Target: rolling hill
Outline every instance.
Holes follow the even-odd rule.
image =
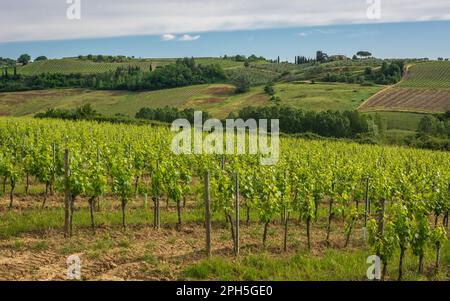
[[[224,118],[231,112],[236,111],[247,106],[261,106],[274,104],[261,86],[252,88],[249,92],[242,94],[235,94],[233,86],[226,84],[216,84],[212,85],[202,85],[156,91],[140,92],[116,91],[103,91],[79,89],[56,89],[7,93],[0,93],[0,115],[25,116],[44,111],[50,108],[71,109],[89,103],[99,112],[107,115],[124,114],[133,117],[140,108],[145,107],[154,108],[168,106],[183,108],[193,108],[207,111],[215,117]],[[325,84],[281,83],[274,86],[277,95],[281,100],[281,104],[303,109],[317,111],[330,110],[353,110],[364,100],[378,91],[381,87],[366,87],[355,85],[333,83]]]
[[[191,86],[166,90],[137,92],[76,89],[54,89],[22,92],[0,93],[0,115],[21,116],[31,115],[51,108],[72,109],[88,103],[101,113],[107,115],[122,114],[133,117],[140,108],[145,107],[154,108],[168,106],[180,108],[192,108],[208,111],[213,117],[224,118],[231,112],[235,112],[246,106],[262,106],[278,104],[314,111],[358,109],[365,114],[372,115],[376,112],[387,120],[388,130],[415,131],[420,120],[425,113],[443,112],[450,107],[449,76],[450,62],[434,62],[418,63],[410,67],[403,81],[392,87],[366,85],[342,83],[324,83],[319,81],[328,73],[340,76],[348,74],[359,75],[364,73],[365,68],[379,69],[382,61],[376,59],[336,61],[321,64],[313,63],[299,65],[284,63],[272,63],[264,61],[253,62],[246,69],[242,62],[218,58],[195,58],[198,64],[220,64],[231,79],[242,75],[250,79],[253,86],[249,92],[236,95],[232,86],[227,83],[220,84]],[[176,59],[133,59],[120,63],[99,63],[79,58],[67,58],[37,62],[18,68],[18,73],[26,75],[57,72],[62,73],[98,73],[115,70],[119,66],[139,66],[143,69],[173,63]],[[274,101],[264,92],[263,85],[269,82],[276,82],[274,88],[278,101]]]
[[[86,74],[101,73],[110,71],[114,71],[119,67],[137,66],[144,70],[148,70],[151,65],[153,69],[159,66],[167,64],[174,63],[176,59],[172,58],[160,59],[162,58],[148,59],[130,59],[129,61],[121,62],[95,62],[90,60],[74,58],[65,58],[61,59],[55,59],[33,62],[24,66],[17,67],[17,73],[25,75],[34,75],[44,73],[61,73],[65,74],[76,73]],[[243,65],[243,63],[230,60],[226,60],[218,58],[196,58],[196,61],[201,64],[220,64],[224,69],[239,67]],[[9,73],[13,73],[11,69]]]

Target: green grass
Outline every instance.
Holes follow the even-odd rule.
[[[37,210],[7,213],[3,214],[0,219],[0,238],[5,238],[18,235],[22,233],[33,232],[43,232],[52,229],[60,229],[64,223],[64,211],[61,209],[46,209],[48,210],[38,212]],[[121,213],[118,211],[98,212],[95,217],[97,225],[121,225]],[[150,223],[150,213],[142,210],[134,210],[129,216],[127,220],[130,225],[139,224]],[[88,228],[90,224],[90,217],[88,209],[82,209],[74,213],[74,226]]]
[[[363,102],[368,98],[380,90],[382,88],[377,86],[373,87],[365,87],[356,84],[324,83],[311,84],[305,83],[285,83],[275,85],[276,96],[280,96],[282,104],[306,110],[318,111],[333,110],[343,111],[344,110],[354,110]]]
[[[182,278],[189,280],[211,280],[234,281],[238,280],[252,281],[263,280],[286,281],[326,281],[335,280],[339,281],[346,280],[362,281],[367,280],[366,273],[369,266],[366,262],[367,258],[373,254],[367,250],[347,251],[330,249],[321,255],[312,255],[305,251],[294,255],[275,255],[266,253],[258,254],[249,254],[242,256],[236,261],[220,257],[214,257],[189,266],[184,270]],[[449,280],[448,269],[450,262],[450,245],[448,241],[442,249],[441,270],[436,276],[431,270],[434,262],[435,248],[427,248],[424,265],[430,269],[422,275],[417,274],[417,258],[408,251],[404,263],[404,280]],[[398,255],[396,253],[388,265],[387,280],[396,280],[397,276]]]
[[[42,241],[37,241],[39,242],[35,242],[31,247],[32,250],[37,251],[44,251],[48,249],[49,247],[47,243],[48,242]]]
[[[373,112],[371,113],[364,113],[364,114],[373,116],[376,114],[380,115],[384,119],[386,120],[387,124],[387,130],[397,130],[413,132],[417,130],[420,121],[426,114],[415,113],[401,112]]]
[[[56,89],[39,91],[8,93],[0,93],[0,115],[24,116],[47,110],[48,108],[71,109],[90,103],[98,111],[103,114],[112,115],[119,113],[134,117],[137,111],[143,107],[149,107],[154,108],[168,106],[181,107],[190,101],[210,97],[215,97],[213,93],[208,92],[209,85],[200,85],[187,87],[156,91],[146,92],[108,91],[95,91],[75,89]]]
[[[0,238],[4,239],[17,236],[24,233],[42,233],[49,230],[59,229],[61,232],[64,224],[64,210],[61,208],[50,208],[43,210],[35,209],[16,212],[5,212],[0,215]],[[122,225],[122,214],[120,209],[113,209],[111,204],[106,207],[106,203],[102,211],[95,213],[95,222],[98,227],[113,227]],[[144,225],[149,225],[153,223],[151,209],[135,208],[133,209],[128,209],[126,215],[126,221],[128,226]],[[74,216],[74,228],[90,229],[90,213],[88,208],[83,207],[75,211]],[[203,208],[194,208],[196,209],[183,210],[182,217],[184,222],[192,222],[200,224],[204,222],[204,212]],[[176,211],[168,212],[162,209],[161,214],[161,219],[162,225],[167,224],[173,225],[177,223],[177,215]],[[217,213],[213,213],[214,220],[224,222],[223,214]],[[107,247],[110,242],[106,241],[98,241],[98,248]],[[125,240],[120,242],[120,246],[126,249],[131,243]],[[245,212],[242,212],[242,219],[244,219]]]
[[[290,249],[295,248],[296,253],[282,253],[242,247],[241,258],[236,260],[231,257],[216,256],[211,259],[205,259],[198,262],[194,261],[181,269],[180,280],[366,280],[366,271],[368,267],[365,259],[373,253],[362,245],[348,250],[340,249],[325,250],[320,248],[309,254],[304,245],[295,245],[295,238],[291,235],[288,240],[292,243]],[[127,222],[130,230],[118,239],[116,235],[100,232],[87,242],[80,242],[77,238],[77,233],[82,227],[86,232],[90,225],[88,208],[78,206],[74,219],[75,236],[56,247],[58,253],[66,255],[84,252],[89,259],[94,260],[99,259],[111,249],[117,249],[121,256],[127,257],[137,242],[131,227],[139,225],[150,225],[152,221],[152,209],[133,208],[127,209]],[[24,234],[36,234],[49,229],[62,231],[64,213],[62,208],[41,210],[36,208],[13,212],[3,212],[0,216],[0,238],[11,241],[11,249],[18,251],[29,249],[40,252],[54,248],[55,245],[42,239],[37,240],[28,245],[18,239]],[[442,247],[441,272],[435,276],[432,271],[436,251],[432,245],[428,246],[425,257],[425,274],[417,275],[417,258],[408,251],[405,261],[405,280],[448,280],[450,263],[450,243],[448,242]],[[102,202],[102,211],[95,213],[96,223],[101,227],[113,227],[120,230],[121,218],[120,208],[113,209],[113,205],[119,205],[109,202]],[[145,246],[145,252],[140,255],[140,260],[155,267],[148,271],[153,273],[157,272],[170,273],[172,266],[158,260],[152,251],[159,246],[157,241],[149,241]],[[183,210],[183,222],[202,225],[204,219],[202,206]],[[161,218],[163,226],[175,225],[177,218],[176,210],[167,211],[163,209]],[[258,219],[257,210],[251,210],[252,226],[251,230],[260,242],[262,226],[255,223]],[[388,267],[388,280],[395,280],[397,276],[398,252],[391,260]],[[319,209],[319,220],[317,226],[325,228],[328,209],[325,205]],[[171,245],[175,246],[184,240],[176,235],[167,235],[165,246]],[[225,226],[223,212],[213,212],[212,220]],[[217,241],[226,242],[230,240],[228,231],[222,229]],[[269,233],[269,239],[282,234],[271,227]],[[245,220],[245,210],[241,210],[241,219]],[[215,235],[219,236],[215,229]]]
[[[226,84],[216,84],[212,85],[201,85],[156,91],[140,92],[118,91],[97,91],[78,89],[57,89],[34,91],[6,93],[0,93],[0,115],[17,116],[29,116],[46,110],[50,108],[65,109],[73,109],[89,103],[99,112],[106,115],[124,114],[133,117],[140,108],[147,107],[154,108],[168,106],[182,108],[194,108],[200,110],[207,111],[215,117],[226,118],[230,112],[235,112],[247,106],[264,106],[272,103],[264,92],[262,86],[252,88],[249,92],[238,95],[234,94],[234,87]],[[338,84],[305,84],[285,83],[275,85],[276,95],[282,99],[281,104],[298,108],[317,111],[328,110],[353,110],[365,99],[380,89],[379,87],[363,87],[358,85]]]
[[[427,62],[421,63],[414,65],[409,69],[407,79],[403,81],[398,84],[399,87],[418,88],[450,88],[450,61],[442,61],[438,62],[434,62]]]

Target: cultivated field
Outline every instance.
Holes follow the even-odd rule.
[[[165,127],[119,125],[24,118],[0,118],[0,178],[2,182],[0,204],[0,280],[66,280],[67,256],[76,255],[81,258],[81,277],[85,280],[158,280],[203,279],[234,280],[367,280],[368,256],[379,253],[382,259],[384,280],[450,280],[450,246],[447,235],[449,202],[447,186],[450,180],[448,167],[449,153],[393,147],[384,147],[332,141],[309,141],[293,138],[280,138],[280,159],[275,166],[260,166],[261,155],[174,155],[169,146],[174,133]],[[206,251],[205,206],[209,201],[211,210],[211,259]],[[236,216],[237,203],[241,209]]]
[[[398,86],[408,88],[421,88],[450,89],[450,61],[442,61],[440,62],[431,62],[419,63],[410,67],[404,81],[400,82]]]
[[[61,73],[65,74],[78,73],[85,74],[102,73],[110,71],[114,71],[119,67],[137,66],[144,70],[149,70],[151,65],[153,69],[159,65],[169,63],[165,61],[151,60],[144,60],[140,61],[138,60],[120,63],[96,62],[85,60],[81,60],[74,58],[68,59],[49,60],[34,62],[24,66],[18,67],[17,72],[24,75],[34,75],[44,73]]]
[[[18,67],[17,72],[24,75],[34,75],[44,73],[60,73],[67,74],[76,73],[87,74],[102,73],[112,71],[114,72],[118,67],[123,67],[127,68],[128,66],[139,67],[145,71],[149,70],[151,65],[153,69],[159,66],[167,64],[174,63],[176,59],[163,59],[159,58],[151,59],[134,59],[124,62],[95,62],[88,60],[81,60],[77,58],[66,58],[62,59],[56,59],[34,62],[27,65]],[[242,66],[244,64],[230,60],[225,60],[217,58],[196,58],[196,62],[202,64],[220,64],[224,69]],[[9,70],[12,74],[12,69]]]
[[[397,111],[427,113],[441,113],[450,110],[450,62],[433,62],[419,63],[410,67],[404,79],[398,84],[384,90],[370,98],[358,108],[362,112],[376,111]]]
[[[395,111],[416,112],[435,113],[444,112],[450,109],[450,89],[425,89],[392,87],[374,96],[360,106],[359,110],[364,112],[371,111]]]
[[[0,93],[0,115],[17,116],[33,115],[51,108],[64,109],[73,109],[86,104],[92,104],[93,108],[99,112],[108,115],[123,114],[132,117],[143,107],[155,108],[168,106],[180,108],[188,108],[192,107],[207,111],[217,117],[224,118],[231,112],[250,105],[264,105],[268,103],[268,97],[263,94],[262,88],[254,88],[248,93],[236,95],[233,86],[217,84],[219,85],[201,85],[146,92],[110,91],[98,91],[75,89],[58,89],[37,91],[6,93]]]

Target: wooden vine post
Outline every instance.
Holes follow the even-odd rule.
[[[288,232],[288,224],[290,216],[290,212],[286,213],[286,207],[285,205],[283,209],[284,221],[284,252],[287,252],[287,248]]]
[[[154,206],[154,227],[159,230],[160,228],[160,202],[159,189],[158,187],[158,192],[153,196]],[[157,169],[158,176],[160,176],[159,171],[159,161],[157,161],[156,166],[156,171]],[[160,181],[160,179],[157,180]]]
[[[330,239],[331,227],[333,216],[333,198],[330,198],[329,201],[329,211],[328,222],[326,232],[326,246],[329,247],[330,247]]]
[[[385,199],[381,197],[380,202],[380,207],[378,212],[377,219],[378,228],[377,233],[378,239],[382,239],[383,235],[384,223],[385,201]],[[384,281],[384,279],[387,269],[387,261],[382,259],[383,263],[383,267],[381,281]],[[381,252],[382,251],[378,250],[376,255],[380,258],[381,256]]]
[[[367,223],[369,211],[369,185],[370,177],[367,177],[366,181],[365,198],[365,211],[364,222],[363,235],[363,239],[366,240]]]
[[[69,237],[70,218],[70,206],[71,196],[70,192],[69,173],[69,150],[65,148],[64,161],[64,169],[65,189],[65,225],[64,230],[65,228],[65,237]]]
[[[26,180],[25,193],[28,197],[29,191],[29,187],[30,181],[29,177],[29,173],[27,170],[26,175]],[[22,145],[21,150],[21,156],[22,160],[25,160],[26,155],[25,151],[25,147],[26,146]]]
[[[208,257],[211,257],[212,250],[211,243],[211,215],[210,202],[209,181],[209,173],[208,170],[205,174],[205,217],[206,237],[206,252]]]
[[[101,147],[97,146],[97,163],[100,163],[101,161],[101,153],[100,148]],[[97,197],[95,201],[97,206],[96,205],[97,209],[97,212],[100,212],[100,197]]]
[[[235,238],[235,255],[238,256],[239,256],[240,247],[239,238],[239,173],[236,173],[236,185],[235,208],[235,215],[236,213],[235,220],[235,229],[236,233]]]
[[[50,193],[53,197],[54,193],[55,175],[56,156],[56,146],[54,142],[51,144],[52,160],[51,174],[50,187]]]
[[[449,210],[448,208],[445,214],[444,222],[444,226],[447,228],[448,228],[449,216]],[[448,190],[450,194],[450,182],[448,185]]]

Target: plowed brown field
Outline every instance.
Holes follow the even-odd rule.
[[[358,109],[365,112],[376,111],[397,111],[420,112],[426,112],[435,113],[444,112],[450,109],[450,89],[429,89],[403,88],[393,87],[382,91],[374,95],[361,105]]]

